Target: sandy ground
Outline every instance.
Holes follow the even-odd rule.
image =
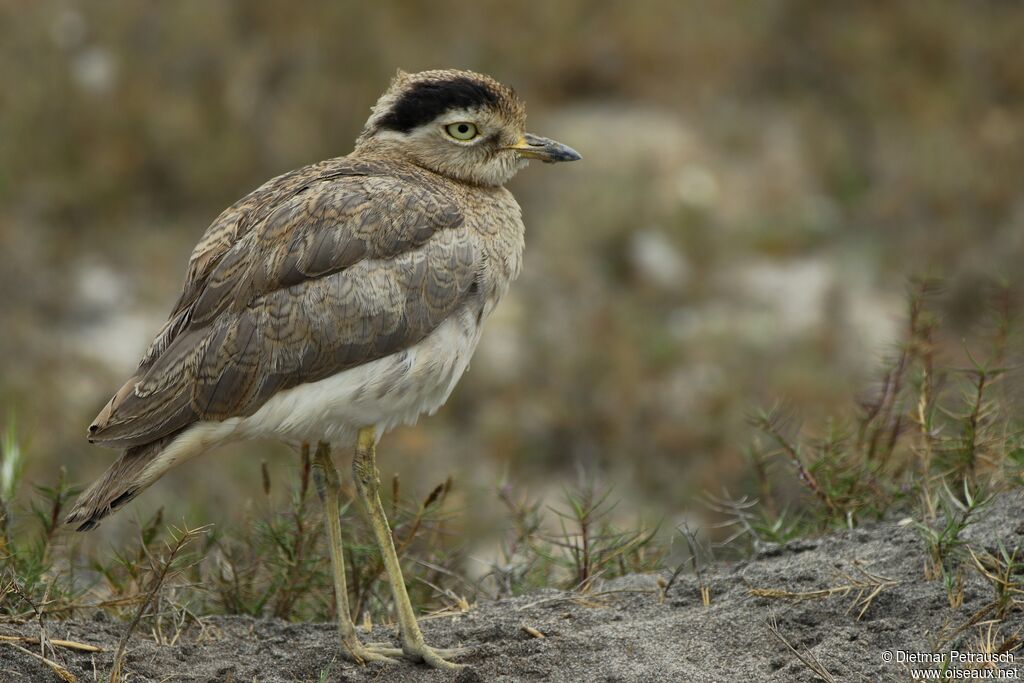
[[[426,620],[423,626],[428,642],[438,646],[469,646],[473,652],[460,660],[469,666],[457,672],[432,671],[412,663],[359,667],[338,659],[334,628],[328,624],[297,624],[247,618],[210,618],[202,641],[191,631],[175,646],[158,646],[141,634],[132,641],[127,659],[128,681],[709,681],[747,680],[793,682],[821,680],[772,634],[768,624],[774,616],[780,633],[806,657],[815,656],[836,681],[912,681],[907,664],[885,662],[884,652],[933,652],[935,644],[992,599],[992,589],[973,571],[967,580],[963,607],[951,610],[941,583],[922,581],[922,543],[910,526],[894,522],[794,543],[746,562],[713,567],[707,572],[712,604],[703,607],[695,577],[682,576],[662,601],[655,576],[632,576],[601,587],[607,594],[585,600],[555,591],[475,606],[469,613]],[[103,646],[106,651],[90,655],[57,647],[56,658],[82,681],[104,681],[123,624],[95,621],[51,623],[48,635]],[[856,574],[858,566],[899,583],[880,593],[860,620],[850,607],[855,595],[796,601],[752,596],[750,588],[814,591],[843,583],[842,574]],[[980,521],[963,534],[973,548],[995,550],[1000,541],[1009,548],[1024,544],[1024,499],[1015,495],[1000,498]],[[6,646],[0,648],[0,681],[58,681],[54,673],[25,653]],[[940,646],[939,651],[978,652],[978,636],[988,627],[974,625]],[[997,640],[1024,629],[1024,614],[1017,610],[996,632]],[[1024,651],[1020,651],[1015,662],[1001,666],[1010,680],[1024,678]],[[38,635],[36,627],[0,625],[0,634]],[[380,627],[367,638],[378,641],[395,638],[392,630]],[[535,629],[547,637],[532,637],[523,627]]]

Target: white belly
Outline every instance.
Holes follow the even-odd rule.
[[[301,385],[275,394],[252,417],[230,418],[221,422],[199,422],[184,431],[140,475],[139,484],[146,487],[169,469],[221,444],[244,439],[271,438],[297,445],[325,441],[337,447],[353,446],[359,429],[376,426],[377,437],[399,424],[413,424],[422,413],[432,414],[443,405],[468,366],[481,334],[476,314],[464,309],[446,320],[421,342],[406,350],[339,373],[320,381]]]
[[[339,446],[354,443],[357,431],[362,427],[376,426],[379,435],[400,424],[413,424],[422,413],[432,414],[444,403],[467,368],[480,337],[481,328],[472,312],[465,310],[446,320],[421,342],[406,350],[339,373],[323,380],[298,386],[274,395],[254,415],[239,420],[233,437],[243,439],[268,437],[294,443],[326,441]]]

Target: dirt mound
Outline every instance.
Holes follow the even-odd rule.
[[[142,632],[132,640],[126,662],[129,681],[667,681],[717,681],[756,680],[793,682],[821,680],[811,669],[814,659],[837,681],[911,681],[910,665],[899,661],[902,653],[980,653],[988,625],[959,628],[995,597],[992,589],[975,570],[966,571],[962,607],[951,610],[942,582],[922,580],[924,545],[909,524],[894,522],[793,543],[746,562],[710,568],[706,575],[712,603],[705,608],[694,576],[680,577],[663,601],[656,576],[634,576],[608,583],[594,596],[585,597],[554,591],[478,605],[467,613],[424,620],[426,640],[437,646],[469,646],[473,652],[461,659],[469,667],[457,672],[432,671],[411,663],[358,667],[338,659],[336,634],[331,624],[292,624],[274,620],[233,617],[209,618],[204,634],[191,629],[173,646],[158,646]],[[124,624],[102,621],[50,623],[47,636],[99,645],[105,651],[93,654],[57,647],[59,661],[82,681],[104,680]],[[1000,498],[961,537],[977,550],[1024,545],[1024,498],[1014,495]],[[890,580],[858,619],[857,590],[801,600],[756,594],[752,589],[813,593],[865,578],[863,571]],[[58,681],[56,675],[37,659],[13,647],[0,646],[0,681]],[[1015,610],[989,634],[996,645],[1024,629],[1024,614]],[[1024,678],[1024,652],[1001,666],[1004,678]],[[38,636],[36,625],[0,625],[0,635]],[[379,626],[365,638],[375,641],[394,640],[394,631]],[[773,619],[779,633],[810,665],[804,662],[771,631]]]

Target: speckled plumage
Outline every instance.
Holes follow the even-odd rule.
[[[352,154],[307,166],[272,179],[224,211],[207,230],[191,255],[181,296],[136,370],[88,428],[91,442],[126,449],[120,460],[82,496],[68,520],[87,528],[137,494],[177,463],[231,439],[272,436],[293,443],[324,441],[349,445],[360,427],[376,426],[379,433],[442,405],[468,363],[484,321],[520,270],[524,232],[518,205],[502,184],[524,165],[523,154],[508,154],[503,150],[523,148],[524,107],[513,92],[489,78],[468,72],[441,71],[412,75],[400,73],[379,100]],[[470,95],[448,95],[458,106],[454,115],[472,114],[494,129],[493,139],[450,149],[439,143],[432,126],[420,123],[412,136],[389,128],[386,120],[400,108],[404,127],[438,113],[409,97],[441,87],[454,79],[469,80],[493,101],[474,108]]]

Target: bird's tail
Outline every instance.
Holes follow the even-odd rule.
[[[158,477],[144,476],[148,466],[154,462],[176,435],[171,435],[150,443],[126,449],[118,460],[109,467],[102,477],[91,485],[77,500],[75,506],[65,519],[65,524],[78,524],[77,531],[87,531],[96,527],[102,519],[137,496]]]

